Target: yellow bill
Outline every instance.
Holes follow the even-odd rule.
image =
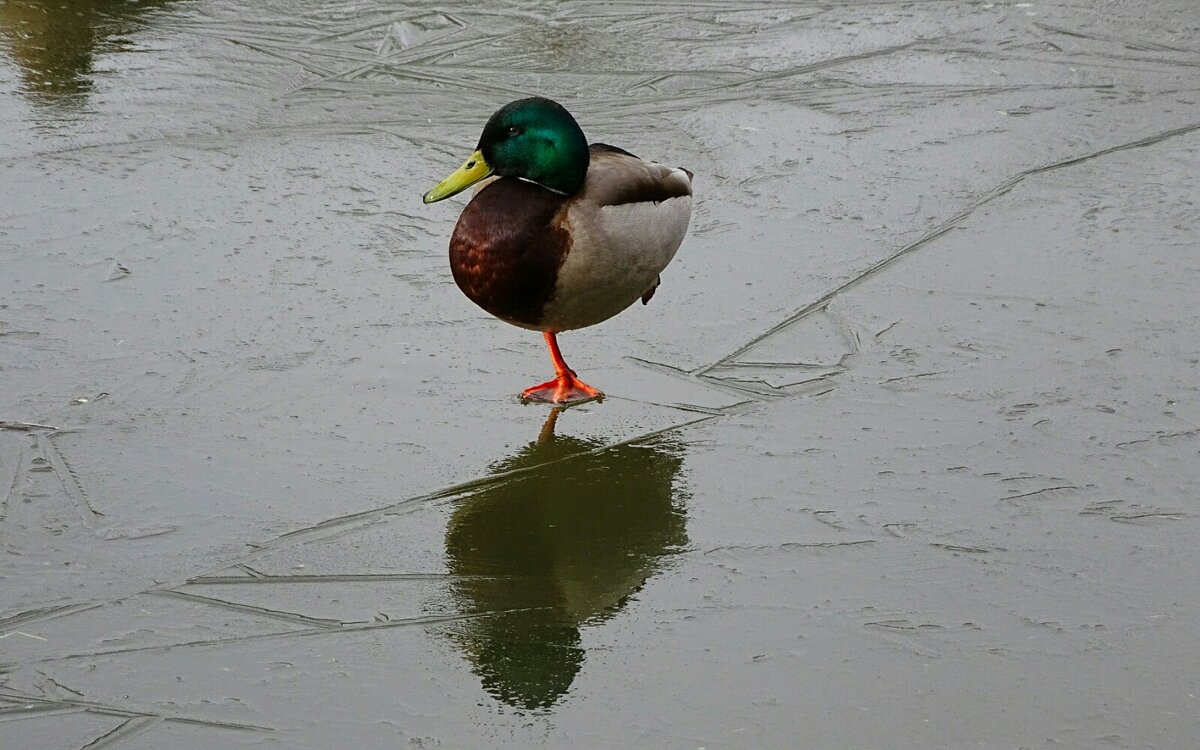
[[[423,203],[428,204],[453,196],[492,174],[492,167],[487,164],[480,150],[476,150],[466,161],[463,165],[423,196]]]

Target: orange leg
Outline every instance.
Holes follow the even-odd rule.
[[[555,378],[544,383],[525,389],[521,395],[522,400],[562,404],[581,402],[604,397],[602,392],[578,379],[573,371],[567,365],[562,356],[554,332],[545,332],[544,336],[555,370]]]

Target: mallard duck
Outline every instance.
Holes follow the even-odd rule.
[[[601,398],[603,393],[579,379],[562,358],[555,334],[604,322],[640,299],[647,304],[660,282],[659,274],[673,258],[687,231],[692,203],[692,172],[641,160],[625,150],[599,143],[589,145],[581,128],[568,110],[552,100],[536,97],[511,102],[494,113],[486,123],[476,149],[461,167],[422,197],[426,204],[440,201],[481,182],[460,217],[450,240],[449,255],[453,278],[467,297],[491,314],[518,327],[543,332],[556,377],[522,391],[522,399],[562,404]]]

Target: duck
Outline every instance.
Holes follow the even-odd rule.
[[[520,400],[566,405],[603,398],[604,393],[582,381],[563,359],[556,335],[604,322],[638,302],[649,303],[660,283],[661,275],[683,242],[691,218],[693,172],[641,159],[624,149],[602,143],[589,144],[578,122],[561,104],[542,96],[511,101],[493,113],[484,126],[476,148],[459,168],[422,196],[425,205],[444,200],[474,186],[474,194],[462,211],[449,241],[449,263],[455,283],[470,300],[496,318],[524,329],[542,333],[555,373],[552,379],[525,389]]]

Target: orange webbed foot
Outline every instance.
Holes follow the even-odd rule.
[[[563,405],[574,404],[604,398],[602,392],[578,379],[575,372],[568,367],[560,352],[554,332],[546,331],[544,337],[556,375],[554,379],[525,389],[520,396],[523,402],[535,401]]]
[[[602,392],[578,379],[573,372],[567,372],[549,381],[531,387],[524,390],[521,395],[521,399],[526,402],[533,401],[556,404],[572,404],[604,398]]]

